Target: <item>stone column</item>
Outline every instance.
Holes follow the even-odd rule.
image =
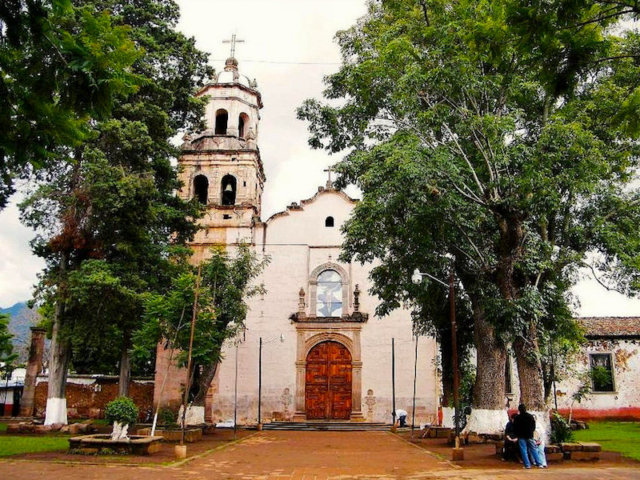
[[[32,417],[34,412],[36,386],[37,376],[42,369],[46,329],[38,327],[31,327],[31,341],[25,379],[24,384],[23,395],[21,399],[20,412],[20,417]]]
[[[295,404],[295,411],[293,421],[299,422],[306,421],[305,400],[305,385],[306,365],[306,361],[296,361],[296,381]]]

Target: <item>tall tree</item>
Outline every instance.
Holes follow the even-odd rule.
[[[50,380],[50,398],[64,399],[64,383],[67,367],[73,356],[73,345],[87,345],[84,339],[98,331],[105,332],[106,355],[95,360],[103,363],[106,357],[113,357],[113,348],[119,350],[120,394],[127,395],[131,369],[130,357],[132,332],[142,320],[143,306],[146,295],[166,289],[178,261],[188,253],[180,247],[197,230],[192,220],[200,215],[200,207],[193,202],[187,203],[176,197],[175,191],[179,186],[175,169],[170,162],[177,152],[170,141],[180,128],[198,129],[204,103],[193,98],[194,93],[211,71],[206,64],[206,55],[196,49],[194,41],[175,31],[179,13],[176,3],[168,1],[101,2],[97,7],[88,2],[77,0],[78,7],[92,9],[99,15],[110,15],[114,23],[129,31],[131,37],[144,53],[131,67],[142,82],[137,92],[119,100],[109,119],[94,119],[91,134],[75,149],[72,161],[62,164],[50,174],[50,180],[23,203],[23,218],[34,227],[50,227],[36,242],[36,251],[49,261],[42,285],[43,298],[57,307],[52,313],[54,341],[62,367],[51,372],[56,381]]]
[[[206,395],[222,358],[222,349],[225,341],[234,337],[243,330],[248,310],[247,299],[264,291],[263,286],[253,283],[269,262],[269,257],[261,259],[247,246],[240,246],[233,256],[221,248],[212,249],[210,258],[201,264],[201,279],[198,290],[198,299],[192,359],[192,369],[188,374],[191,379],[190,406],[194,423],[204,423],[204,410]],[[190,323],[196,296],[197,276],[194,266],[191,271],[174,278],[170,291],[165,294],[150,297],[146,308],[148,321],[139,333],[140,343],[148,343],[147,352],[160,341],[164,341],[166,347],[179,351],[178,360],[180,365],[186,366],[190,339]]]
[[[488,418],[504,406],[505,347],[512,343],[518,362],[521,400],[534,410],[546,409],[539,339],[544,330],[556,331],[554,316],[571,311],[570,287],[575,283],[577,270],[594,255],[612,280],[629,293],[637,288],[638,232],[629,228],[640,213],[632,181],[638,166],[638,149],[631,115],[624,115],[625,106],[635,100],[638,36],[631,32],[619,37],[597,22],[570,38],[562,32],[560,45],[543,36],[555,48],[541,49],[541,39],[521,35],[523,26],[535,31],[531,23],[513,16],[522,3],[508,0],[428,3],[414,0],[370,1],[368,14],[354,27],[338,34],[344,62],[339,72],[327,78],[326,98],[343,100],[338,108],[309,99],[299,111],[299,117],[310,121],[311,145],[335,152],[350,151],[338,166],[340,186],[352,182],[362,189],[363,197],[346,226],[345,257],[367,261],[378,258],[408,278],[415,267],[438,274],[453,258],[457,275],[473,305],[478,367],[474,396],[476,411]],[[374,274],[375,287],[401,297],[408,288],[405,282]],[[545,10],[530,7],[551,25],[558,26],[559,8],[567,7],[561,1]],[[590,15],[586,8],[571,5],[572,21]],[[495,425],[484,425],[488,430],[502,428],[502,417],[495,416]],[[575,68],[574,51],[580,60]]]

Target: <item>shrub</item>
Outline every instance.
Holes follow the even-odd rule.
[[[167,408],[161,408],[158,414],[158,420],[160,425],[163,425],[169,429],[177,427],[176,418],[176,414],[171,410]]]
[[[127,397],[120,397],[110,402],[106,405],[105,414],[106,419],[108,420],[110,424],[117,422],[123,425],[132,425],[136,423],[138,419],[139,411],[133,400]]]
[[[553,412],[551,418],[551,432],[550,439],[551,443],[564,443],[573,441],[573,433],[569,424],[561,415],[556,412]]]

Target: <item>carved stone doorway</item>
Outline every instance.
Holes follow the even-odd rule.
[[[352,412],[352,358],[348,348],[337,342],[328,341],[317,344],[308,352],[306,363],[305,402],[307,419],[312,420],[322,419],[327,420],[338,419],[349,420]]]

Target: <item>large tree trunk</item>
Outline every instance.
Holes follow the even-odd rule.
[[[56,306],[53,328],[51,346],[51,358],[49,364],[48,391],[46,411],[45,425],[50,425],[56,423],[60,423],[67,424],[66,387],[67,374],[71,351],[69,340],[64,337],[61,332],[61,325],[63,308],[63,299],[58,297],[58,302]]]
[[[131,336],[130,332],[124,332],[123,344],[121,354],[118,395],[122,397],[129,396],[129,391],[131,376],[131,355],[130,351],[131,343]]]
[[[517,337],[513,343],[513,347],[515,352],[520,384],[520,403],[524,403],[528,410],[537,411],[544,411],[546,408],[541,361],[537,337],[537,329],[535,325],[531,323],[524,334]]]
[[[474,335],[477,352],[476,363],[476,378],[473,393],[473,408],[471,414],[468,418],[465,431],[486,434],[501,433],[508,420],[505,408],[505,366],[507,358],[505,346],[496,338],[494,327],[487,320],[482,309],[477,302],[472,300],[474,320]]]

